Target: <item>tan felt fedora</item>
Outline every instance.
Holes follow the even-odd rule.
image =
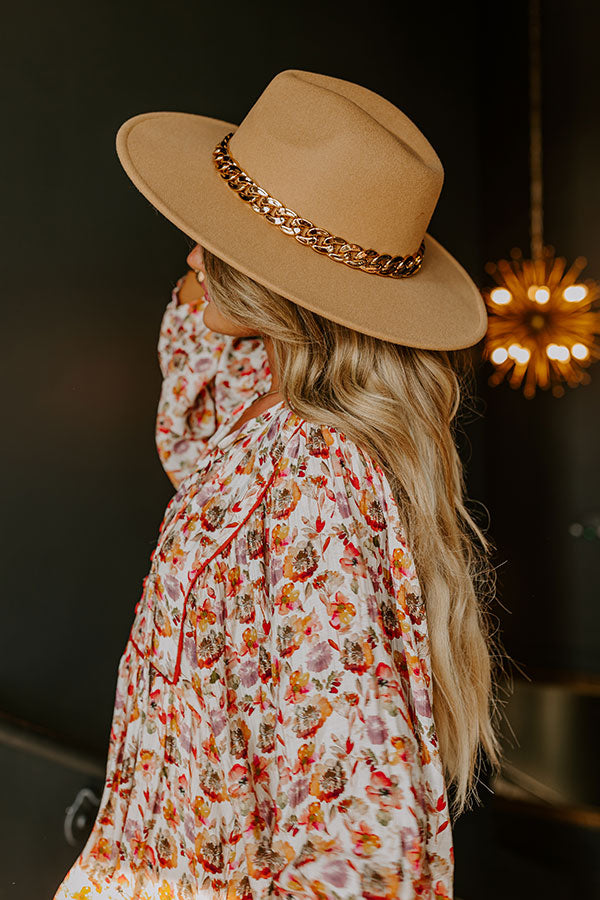
[[[462,266],[426,231],[442,188],[444,171],[437,154],[420,130],[393,103],[364,87],[341,79],[301,70],[285,70],[274,76],[239,125],[201,115],[178,112],[152,112],[136,115],[122,124],[116,136],[117,154],[128,176],[152,205],[188,236],[253,279],[302,306],[353,329],[387,341],[427,349],[458,349],[476,344],[487,331],[487,311],[479,289]]]

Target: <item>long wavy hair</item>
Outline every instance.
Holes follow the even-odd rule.
[[[433,714],[447,786],[453,786],[452,812],[457,816],[479,799],[476,789],[483,750],[493,771],[501,767],[501,748],[495,720],[500,707],[496,670],[504,654],[494,636],[490,607],[496,591],[495,571],[489,560],[495,548],[467,511],[463,470],[455,443],[458,410],[472,400],[473,365],[470,352],[420,349],[392,343],[358,332],[304,308],[259,284],[203,247],[207,291],[218,310],[230,320],[271,340],[282,394],[288,406],[306,421],[333,426],[378,462],[391,484],[425,600],[430,644],[433,691]]]

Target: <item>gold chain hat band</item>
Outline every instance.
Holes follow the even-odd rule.
[[[229,140],[235,132],[230,132],[220,141],[213,151],[213,159],[218,172],[230,188],[256,212],[264,216],[268,222],[278,226],[283,232],[294,237],[297,241],[334,260],[366,273],[395,278],[409,277],[419,271],[424,258],[425,244],[423,240],[416,254],[403,257],[380,254],[374,249],[367,250],[315,225],[285,206],[257,184],[228,153]]]

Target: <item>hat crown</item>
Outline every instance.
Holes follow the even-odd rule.
[[[270,195],[314,224],[363,247],[394,255],[409,255],[417,252],[426,232],[442,188],[444,173],[443,167],[433,147],[409,118],[390,102],[366,88],[337,78],[299,70],[285,70],[274,77],[245,116],[229,141],[229,151],[240,167]]]

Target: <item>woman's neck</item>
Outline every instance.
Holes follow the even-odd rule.
[[[279,390],[279,374],[277,370],[272,341],[270,337],[265,337],[264,342],[271,374],[271,386],[268,391]]]

